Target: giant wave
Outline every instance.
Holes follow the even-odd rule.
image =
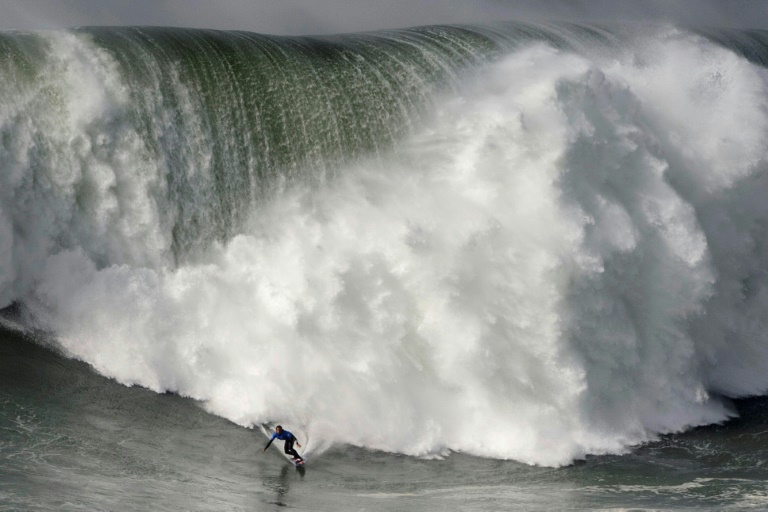
[[[458,452],[558,466],[590,453],[619,452],[662,433],[725,420],[733,414],[727,398],[764,393],[768,387],[767,280],[768,245],[767,84],[759,50],[762,33],[694,33],[676,28],[501,25],[493,27],[436,27],[320,38],[283,38],[242,33],[162,29],[91,29],[1,36],[0,155],[0,306],[16,305],[26,326],[48,332],[66,352],[123,383],[194,397],[212,411],[244,426],[275,419],[305,426],[316,439],[421,456]]]

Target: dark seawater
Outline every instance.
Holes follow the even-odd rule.
[[[667,436],[619,455],[591,456],[562,468],[535,467],[511,461],[485,459],[454,453],[438,461],[337,445],[309,462],[303,472],[287,464],[274,447],[267,454],[260,451],[266,440],[258,431],[244,428],[205,412],[197,402],[171,394],[158,394],[139,387],[126,387],[94,373],[86,364],[62,356],[12,332],[3,331],[0,352],[0,510],[308,510],[458,510],[477,511],[510,510],[760,510],[768,506],[768,467],[768,399],[758,398],[735,402],[740,417],[723,424]],[[497,429],[490,426],[478,435],[493,437]]]
[[[766,461],[768,369],[768,39],[767,32],[654,26],[501,23],[484,26],[437,26],[322,37],[279,37],[239,32],[114,26],[0,35],[0,507],[4,510],[723,510],[768,509]],[[309,465],[297,472],[252,426],[280,421],[307,443]]]

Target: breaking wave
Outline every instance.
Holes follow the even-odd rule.
[[[204,401],[208,410],[245,426],[278,419],[311,430],[313,439],[423,456],[458,452],[558,466],[590,453],[618,452],[662,433],[725,420],[733,414],[726,398],[764,393],[768,387],[768,250],[767,73],[745,41],[759,41],[760,33],[708,36],[668,27],[642,33],[593,27],[506,25],[494,27],[437,27],[323,38],[281,38],[242,33],[164,29],[99,29],[2,36],[0,127],[0,306],[17,305],[25,325],[49,332],[67,352],[122,383],[175,392]]]

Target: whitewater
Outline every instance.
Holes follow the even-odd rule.
[[[320,38],[290,38],[180,29],[87,29],[29,34],[4,34],[0,96],[0,306],[14,313],[14,322],[119,383],[194,398],[210,412],[247,428],[270,420],[298,426],[316,441],[430,458],[459,453],[559,467],[591,454],[620,453],[663,434],[728,420],[736,414],[730,399],[764,394],[768,388],[768,246],[765,229],[768,224],[768,74],[748,45],[758,46],[760,33],[729,38],[671,27],[637,30],[574,26],[505,25],[496,27],[439,27]]]

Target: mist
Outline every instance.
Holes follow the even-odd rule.
[[[768,4],[757,0],[734,2],[652,0],[648,1],[484,0],[391,0],[386,2],[365,0],[263,0],[256,2],[245,0],[219,0],[215,2],[199,0],[75,0],[64,2],[57,0],[8,0],[0,4],[0,30],[30,30],[64,28],[78,26],[170,26],[232,30],[288,35],[341,33],[434,24],[475,23],[510,20],[620,22],[671,22],[687,25],[713,25],[723,27],[764,28],[768,27]]]

